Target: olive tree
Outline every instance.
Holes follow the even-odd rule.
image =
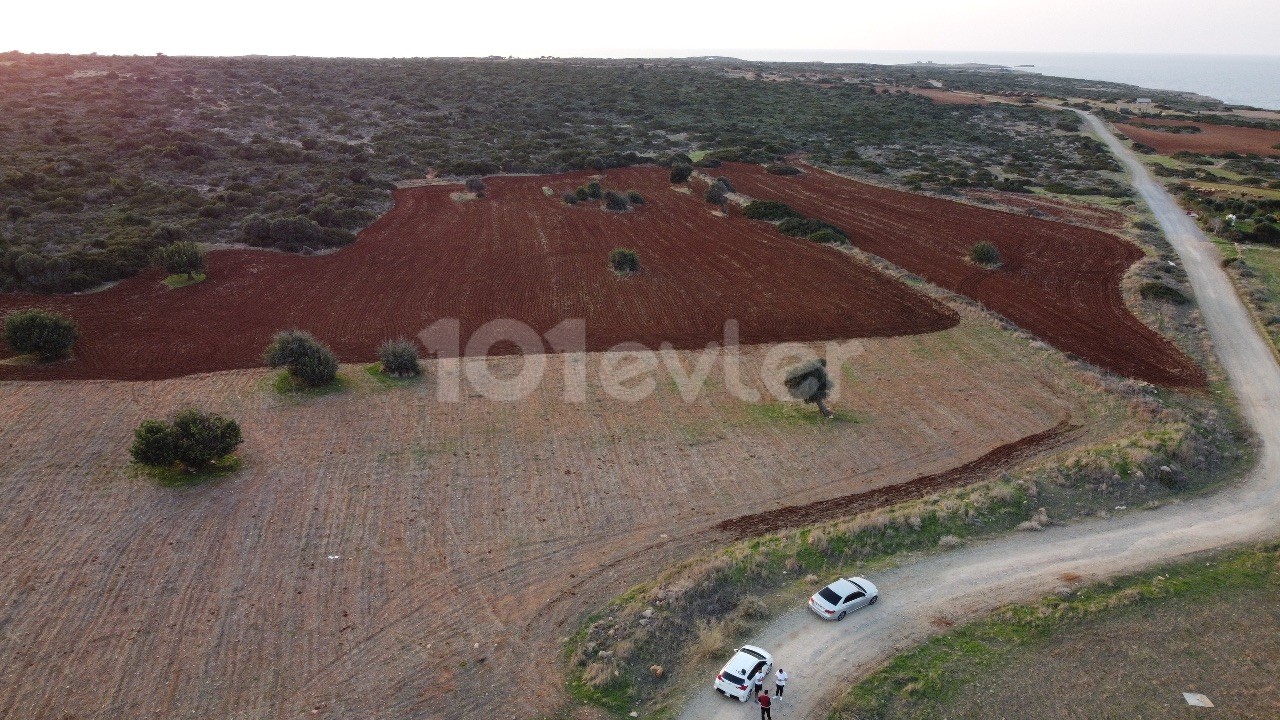
[[[241,429],[235,421],[216,414],[189,408],[179,413],[168,423],[156,420],[145,420],[135,431],[135,440],[130,450],[133,460],[141,464],[158,467],[165,467],[180,463],[189,470],[199,470],[231,454],[243,441]]]
[[[786,387],[792,396],[807,403],[815,404],[823,417],[830,419],[835,415],[824,403],[834,385],[826,372],[826,359],[819,359],[794,367],[788,371],[784,383]]]
[[[197,243],[189,241],[180,241],[161,248],[156,251],[156,260],[169,274],[186,274],[190,279],[194,279],[195,272],[205,272],[206,264],[205,252]]]
[[[35,354],[44,362],[56,360],[67,356],[76,342],[78,335],[77,325],[74,321],[57,313],[40,309],[30,309],[11,313],[4,318],[4,338],[6,345],[15,352],[25,354]]]
[[[336,378],[338,362],[333,352],[309,333],[299,330],[290,330],[277,333],[264,353],[264,360],[272,368],[285,367],[292,376],[307,386],[317,387],[329,384]]]

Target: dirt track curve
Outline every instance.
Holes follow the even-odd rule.
[[[792,677],[784,701],[775,713],[789,720],[825,717],[834,699],[852,683],[899,651],[916,644],[937,631],[930,621],[970,617],[1007,603],[1029,599],[1061,586],[1064,573],[1075,573],[1090,581],[1176,559],[1190,554],[1275,536],[1280,515],[1280,367],[1219,265],[1216,250],[1133,155],[1094,116],[1084,118],[1130,172],[1135,187],[1150,206],[1183,261],[1212,339],[1245,415],[1261,440],[1258,465],[1239,485],[1214,496],[1147,511],[1118,514],[1110,518],[1003,537],[906,564],[874,578],[882,590],[882,602],[838,624],[822,622],[802,607],[782,616],[750,641],[771,650]],[[689,720],[753,717],[755,710],[717,696],[708,688],[699,690],[680,716]]]

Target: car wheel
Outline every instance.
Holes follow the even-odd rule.
[[[869,602],[869,605],[875,605],[878,600],[878,595],[876,595],[871,598]]]
[[[847,612],[843,611],[841,612],[840,612],[836,619],[837,619],[837,621],[843,620],[846,616]]]

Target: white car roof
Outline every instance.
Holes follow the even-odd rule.
[[[760,654],[766,661],[771,662],[772,658],[771,654],[761,648],[755,646],[745,645],[731,658],[723,669],[738,674],[748,672],[761,659],[748,652],[744,652],[748,650]]]

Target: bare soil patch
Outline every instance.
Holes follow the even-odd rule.
[[[1119,374],[1171,387],[1203,387],[1205,372],[1172,343],[1139,321],[1124,304],[1119,285],[1127,269],[1145,255],[1137,246],[1100,231],[868,185],[810,167],[804,174],[790,177],[770,175],[757,165],[725,164],[723,171],[739,190],[754,197],[785,202],[803,214],[829,222],[846,232],[855,247],[883,258],[942,287],[974,299],[1056,347]],[[971,247],[982,240],[996,244],[1003,264],[996,270],[978,268],[964,260]]]
[[[1230,151],[1268,156],[1280,156],[1280,149],[1275,147],[1280,141],[1280,131],[1165,119],[1141,118],[1128,123],[1115,123],[1115,128],[1130,139],[1152,147],[1159,153],[1169,155],[1181,151],[1186,151],[1205,154],[1217,154]],[[1132,123],[1170,127],[1181,127],[1192,126],[1200,128],[1200,133],[1175,133],[1140,127]]]
[[[271,372],[238,371],[151,382],[9,382],[0,387],[0,534],[21,540],[0,548],[0,716],[6,717],[529,718],[554,714],[566,699],[554,668],[561,639],[607,599],[730,536],[716,525],[739,516],[873,490],[971,462],[998,447],[1055,428],[1065,416],[1090,419],[1089,432],[1106,432],[1093,400],[1054,353],[1040,352],[968,309],[961,326],[934,334],[863,341],[866,351],[838,372],[842,393],[832,406],[857,416],[857,422],[821,423],[767,421],[727,393],[719,366],[700,399],[688,404],[666,385],[643,403],[618,403],[593,386],[584,404],[564,404],[556,370],[534,396],[511,404],[467,396],[455,405],[436,401],[438,361],[426,362],[426,380],[390,390],[357,369],[343,368],[352,386],[344,393],[299,400],[270,391]],[[246,432],[240,472],[193,488],[167,489],[127,469],[127,448],[136,423],[194,403],[235,418]],[[509,357],[480,360],[507,374],[521,361]],[[744,364],[764,350],[744,347]]]
[[[589,179],[590,174],[491,177],[485,197],[462,203],[449,199],[459,186],[434,185],[395,191],[396,207],[360,234],[357,243],[334,254],[312,258],[260,251],[218,251],[209,255],[207,281],[171,294],[160,285],[161,271],[154,269],[93,296],[0,295],[0,313],[31,306],[55,309],[77,319],[82,331],[74,362],[29,368],[0,367],[0,378],[51,379],[165,379],[195,373],[261,366],[260,354],[274,332],[290,328],[306,329],[331,346],[344,362],[370,362],[380,342],[400,336],[412,338],[440,318],[459,318],[463,341],[490,319],[514,319],[544,333],[565,319],[585,318],[587,350],[602,350],[629,340],[654,348],[667,341],[677,348],[699,348],[722,337],[725,320],[736,319],[743,344],[904,335],[940,331],[957,323],[956,314],[917,291],[833,249],[795,241],[740,216],[714,218],[702,198],[671,192],[667,170],[642,167],[610,171],[602,180],[607,189],[638,190],[647,201],[628,214],[601,212],[596,204],[566,206],[559,197]],[[644,272],[620,282],[608,267],[608,252],[621,245],[638,251]],[[499,346],[495,352],[515,352],[514,346]]]
[[[972,199],[981,199],[1021,211],[1034,210],[1039,212],[1049,219],[1111,231],[1121,231],[1127,224],[1126,216],[1117,210],[1033,194],[971,189],[963,191],[965,196]]]

